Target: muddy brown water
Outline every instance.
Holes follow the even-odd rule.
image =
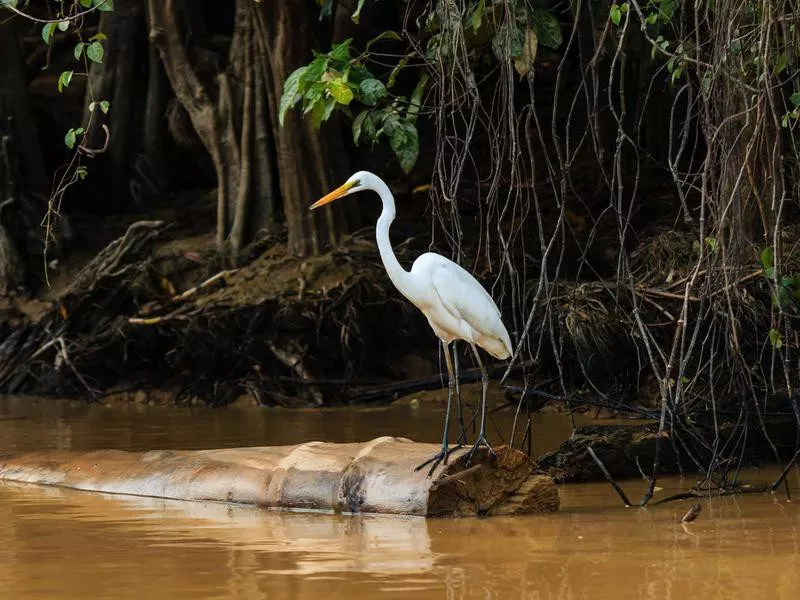
[[[346,598],[355,600],[381,598],[683,599],[796,598],[800,596],[800,510],[798,502],[787,502],[784,495],[758,494],[703,500],[700,518],[684,526],[679,521],[691,503],[679,502],[644,509],[623,507],[607,484],[561,486],[562,509],[554,515],[456,520],[268,512],[254,508],[97,494],[57,488],[0,482],[0,598],[50,599],[125,598],[169,599]],[[382,435],[398,435],[426,441],[437,440],[443,408],[399,406],[367,410],[292,411],[236,407],[224,409],[158,407],[141,405],[85,406],[56,401],[0,398],[0,453],[50,448],[71,449],[116,448],[120,449],[197,448],[295,443],[308,440],[355,441]],[[568,420],[557,413],[537,415],[535,451],[555,446],[570,431]],[[692,481],[672,478],[662,480],[659,497],[687,487]],[[745,474],[753,482],[773,479],[777,471],[766,469]],[[641,481],[621,482],[631,496],[637,499],[644,488]],[[501,428],[509,426],[509,413],[495,415]],[[795,472],[789,477],[797,497],[800,480]]]

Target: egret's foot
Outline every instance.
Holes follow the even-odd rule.
[[[429,479],[437,467],[440,463],[447,464],[447,460],[450,454],[463,447],[460,444],[448,449],[448,447],[443,445],[440,451],[436,454],[415,468],[415,472],[420,470],[429,464],[433,463],[427,475]]]
[[[483,435],[481,434],[478,439],[469,451],[466,456],[466,463],[467,465],[471,464],[472,459],[475,453],[479,447],[484,446],[488,449],[490,454],[497,459],[497,455],[496,453]]]

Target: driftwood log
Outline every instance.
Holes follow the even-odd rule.
[[[438,445],[417,443],[402,438],[382,437],[369,442],[341,444],[314,442],[291,446],[241,448],[192,451],[159,450],[146,452],[103,450],[87,452],[49,451],[0,456],[0,479],[108,493],[187,500],[229,502],[281,509],[330,511],[345,513],[382,513],[427,516],[459,516],[554,512],[560,506],[557,488],[550,477],[537,473],[526,455],[504,446],[496,449],[497,459],[483,449],[476,454],[471,465],[466,467],[465,450],[454,451],[447,466],[439,466],[430,479],[425,469],[416,472],[413,468],[438,450]]]

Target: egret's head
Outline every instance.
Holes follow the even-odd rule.
[[[366,171],[359,171],[351,176],[344,184],[326,195],[313,204],[309,209],[313,210],[350,194],[367,189],[372,189],[371,184],[375,175]]]

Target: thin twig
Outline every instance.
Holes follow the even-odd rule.
[[[596,454],[591,446],[587,446],[587,451],[601,470],[606,479],[610,483],[622,500],[626,508],[632,506],[632,504],[622,489],[612,477],[605,466]]]

